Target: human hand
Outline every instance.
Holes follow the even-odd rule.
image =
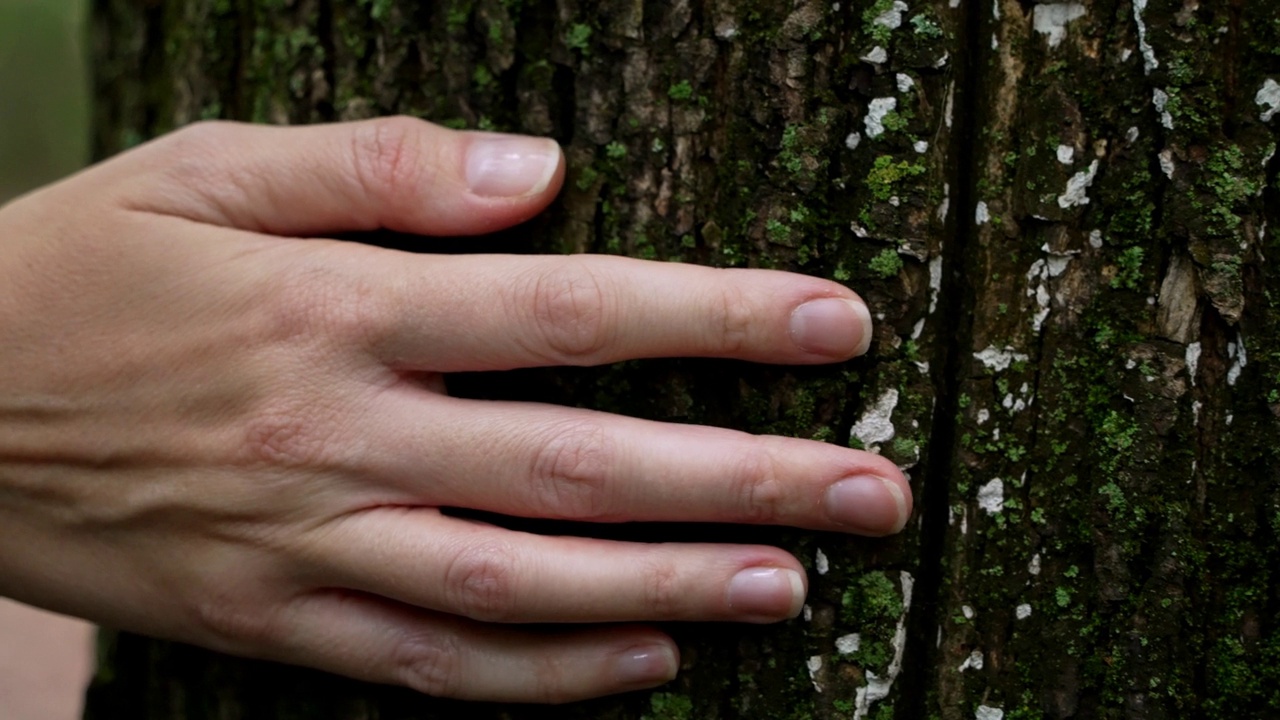
[[[463,699],[560,702],[658,685],[675,676],[676,648],[662,632],[640,625],[591,626],[587,623],[686,620],[773,622],[797,615],[805,594],[804,570],[788,552],[761,546],[631,543],[525,534],[441,514],[442,506],[569,520],[763,523],[873,535],[897,532],[911,513],[910,488],[892,463],[870,454],[817,442],[650,422],[569,408],[449,398],[441,374],[552,365],[589,365],[656,356],[711,356],[790,364],[834,363],[866,351],[870,316],[856,295],[829,281],[773,271],[714,269],[600,256],[415,255],[310,236],[381,228],[424,235],[484,234],[528,219],[549,203],[563,180],[562,154],[552,141],[449,131],[420,121],[398,118],[300,129],[200,123],[0,208],[0,594],[121,628]],[[579,624],[558,633],[529,633],[515,623]]]

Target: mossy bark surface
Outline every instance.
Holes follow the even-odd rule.
[[[843,281],[867,298],[879,323],[869,357],[836,367],[773,368],[726,362],[674,360],[454,378],[457,393],[558,402],[677,422],[704,423],[866,447],[894,459],[911,477],[919,511],[901,537],[877,541],[767,528],[694,526],[530,527],[613,537],[765,542],[791,549],[808,567],[812,592],[803,618],[777,626],[673,625],[684,659],[680,679],[659,691],[552,709],[451,703],[123,634],[104,633],[102,666],[89,698],[91,719],[562,717],[601,718],[1170,718],[1280,714],[1280,509],[1280,190],[1275,153],[1280,117],[1280,1],[1202,3],[1165,0],[1040,4],[1008,0],[808,2],[804,0],[529,1],[97,0],[93,35],[98,101],[95,145],[102,156],[206,117],[298,124],[406,113],[452,126],[548,134],[564,144],[570,167],[563,197],[543,216],[517,231],[465,243],[417,238],[361,238],[418,251],[597,252],[727,267],[771,267]]]

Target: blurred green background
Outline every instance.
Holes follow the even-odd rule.
[[[81,0],[0,0],[0,202],[63,176],[83,166],[88,156],[88,92],[84,54],[86,3]]]

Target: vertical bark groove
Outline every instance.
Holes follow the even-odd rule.
[[[946,451],[931,453],[926,475],[925,501],[922,505],[921,558],[943,558],[955,479],[951,459],[958,440],[956,425],[962,376],[968,367],[964,357],[972,343],[971,313],[974,300],[965,280],[970,276],[969,249],[978,230],[973,215],[966,210],[976,205],[977,177],[969,171],[976,166],[978,129],[983,115],[980,67],[988,54],[981,43],[982,9],[978,2],[964,4],[963,41],[964,56],[955,60],[962,80],[956,90],[957,106],[952,154],[956,162],[948,182],[955,188],[955,210],[951,215],[948,249],[943,256],[941,295],[949,301],[943,312],[942,326],[955,329],[948,341],[939,344],[936,406],[928,445]],[[902,691],[906,701],[897,716],[901,720],[928,717],[934,678],[932,668],[940,659],[933,640],[940,635],[944,605],[942,601],[943,564],[925,562],[916,588],[920,596],[918,613],[912,622],[908,653],[917,659]]]

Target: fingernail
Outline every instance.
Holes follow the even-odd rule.
[[[553,140],[519,136],[479,134],[471,141],[466,158],[466,179],[472,193],[486,197],[519,197],[539,194],[547,188],[559,166],[560,152],[559,146]]]
[[[827,513],[832,520],[855,531],[874,535],[891,534],[900,531],[907,521],[906,501],[899,486],[891,481],[873,476],[856,476],[836,482],[828,488],[825,500]]]
[[[631,687],[650,687],[663,684],[675,678],[678,670],[675,653],[671,647],[664,645],[655,645],[628,649],[615,658],[615,675],[620,686]]]
[[[778,568],[757,568],[742,570],[734,576],[729,584],[728,597],[729,606],[740,620],[770,622],[797,616],[803,607],[805,591],[803,578],[796,571]]]
[[[868,308],[861,301],[837,298],[826,298],[811,301],[801,305],[792,312],[790,323],[790,333],[793,340],[800,348],[812,353],[842,358],[863,354],[868,350],[872,336],[872,322]]]

